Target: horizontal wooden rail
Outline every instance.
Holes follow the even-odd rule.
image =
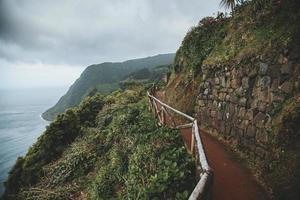
[[[192,128],[193,127],[193,123],[189,123],[187,124],[179,125],[174,128],[179,129]]]
[[[158,118],[161,125],[166,123],[166,119],[165,117],[166,113],[169,117],[171,117],[166,109],[168,109],[181,116],[182,116],[191,121],[191,123],[176,126],[175,128],[179,129],[192,128],[191,149],[188,149],[189,152],[194,153],[194,145],[197,152],[195,156],[199,159],[199,165],[196,166],[199,171],[200,179],[189,198],[189,200],[195,200],[199,199],[204,200],[210,199],[211,195],[210,194],[212,189],[213,175],[212,169],[210,167],[207,160],[203,146],[199,130],[198,124],[196,119],[184,113],[179,111],[164,103],[152,95],[147,91],[147,95],[149,99],[150,109],[154,109],[154,112]],[[194,137],[196,140],[196,146],[195,144]],[[159,109],[158,103],[161,107]]]
[[[153,96],[149,94],[149,93],[148,91],[148,96],[153,99],[160,104],[165,107],[182,116],[183,116],[188,119],[192,121],[196,120],[192,117],[184,113],[177,110],[162,102],[160,100]]]

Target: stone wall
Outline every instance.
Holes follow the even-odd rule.
[[[285,101],[299,92],[300,74],[300,65],[289,61],[288,54],[287,51],[273,60],[264,61],[260,58],[250,59],[247,61],[233,64],[230,66],[219,65],[209,66],[202,66],[202,79],[196,103],[195,112],[202,128],[208,132],[216,134],[237,147],[241,151],[261,159],[270,158],[271,150],[277,141],[273,129],[273,118],[281,109],[284,105]]]

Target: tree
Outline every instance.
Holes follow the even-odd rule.
[[[228,9],[230,8],[233,13],[235,7],[237,3],[241,3],[244,1],[242,0],[221,0],[220,5],[226,7],[224,8]]]

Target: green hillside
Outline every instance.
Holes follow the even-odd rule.
[[[108,62],[87,67],[81,75],[69,89],[65,95],[61,97],[57,104],[45,112],[42,117],[47,120],[53,120],[57,114],[61,113],[67,109],[75,106],[79,104],[83,98],[92,92],[98,92],[103,94],[107,94],[115,90],[119,87],[119,81],[123,80],[130,74],[137,70],[147,68],[151,69],[157,66],[164,65],[168,65],[172,63],[174,58],[174,54],[163,54],[155,56],[138,59],[130,60],[124,62],[116,63],[110,63]]]
[[[154,118],[147,108],[146,89],[139,84],[134,84],[122,91],[117,91],[108,96],[99,96],[87,97],[78,108],[69,109],[54,120],[40,138],[29,150],[26,156],[18,159],[8,178],[4,199],[18,200],[31,199],[37,200],[56,199],[145,199],[183,199],[187,198],[196,183],[194,179],[195,175],[194,161],[186,151],[179,132],[165,127],[158,127]]]

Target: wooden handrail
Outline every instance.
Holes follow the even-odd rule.
[[[162,102],[160,100],[153,96],[148,93],[150,92],[147,92],[148,96],[153,99],[157,102],[161,104],[163,106],[167,108],[180,115],[181,115],[190,120],[192,121],[196,120],[194,118],[184,113],[177,110]]]
[[[182,129],[190,127],[192,128],[192,132],[191,149],[187,151],[190,151],[193,155],[194,149],[194,145],[197,151],[197,155],[195,155],[199,158],[199,162],[200,166],[199,169],[200,179],[197,184],[190,196],[188,200],[194,200],[198,199],[205,200],[210,198],[210,194],[212,187],[213,176],[213,172],[208,163],[205,153],[200,134],[198,125],[196,119],[182,112],[175,109],[159,100],[148,92],[147,91],[147,95],[150,101],[149,101],[151,108],[154,108],[156,115],[161,123],[164,124],[166,120],[164,112],[167,112],[166,108],[184,117],[193,122],[191,123],[185,124],[177,126],[174,128]],[[161,105],[162,109],[159,110],[163,113],[160,115],[157,103]],[[196,146],[195,144],[194,137],[196,140]],[[168,112],[167,114],[171,117]]]

